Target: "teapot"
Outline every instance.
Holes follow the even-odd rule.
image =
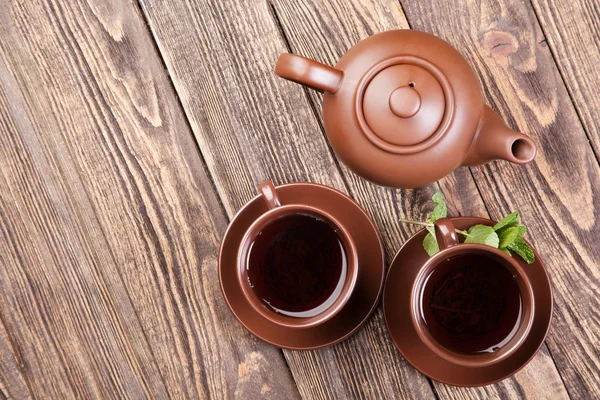
[[[414,188],[429,184],[445,176],[457,167],[480,165],[496,159],[502,159],[518,164],[525,164],[532,161],[536,153],[536,146],[533,140],[524,134],[511,130],[493,110],[484,104],[475,73],[459,52],[445,41],[428,33],[412,30],[392,30],[374,35],[361,41],[344,54],[334,68],[301,56],[287,53],[280,54],[274,72],[281,77],[323,93],[323,117],[326,134],[338,158],[357,174],[375,183],[385,186],[404,188]]]

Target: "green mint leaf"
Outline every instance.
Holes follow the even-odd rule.
[[[436,237],[435,234],[435,228],[432,226],[427,226],[426,229],[434,238]]]
[[[516,211],[505,217],[495,225],[494,225],[493,229],[497,232],[499,233],[508,228],[511,227],[518,225],[519,221],[519,213],[520,212]]]
[[[488,245],[498,249],[499,242],[499,238],[497,234],[492,227],[484,225],[475,225],[468,229],[468,234],[466,238],[465,243],[475,243]]]
[[[436,205],[428,221],[432,223],[439,219],[447,217],[447,207],[443,196],[439,190],[434,193],[432,200]]]
[[[435,237],[432,233],[428,233],[425,237],[423,241],[423,246],[426,252],[427,252],[429,256],[433,256],[435,254],[439,251],[439,247],[437,241]]]
[[[499,250],[512,257],[512,255],[510,251],[504,248],[500,248]]]
[[[499,246],[500,249],[506,248],[510,245],[523,237],[526,232],[526,228],[523,224],[519,226],[515,226],[507,228],[499,233],[499,237],[500,241]]]
[[[529,264],[532,264],[535,260],[535,256],[532,249],[531,250],[530,246],[521,238],[508,246],[508,248],[518,254],[523,260]]]

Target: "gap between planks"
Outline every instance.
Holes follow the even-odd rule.
[[[179,93],[164,59],[162,51],[142,5],[139,0],[134,1],[136,10],[140,15],[150,34],[150,38],[155,52],[160,60],[162,67],[165,69],[168,81],[177,100],[178,107],[182,114],[191,136],[203,167],[210,181],[212,189],[215,193],[226,220],[229,224],[230,220],[214,178],[208,167],[205,157],[193,132],[189,118],[187,113],[183,106]],[[266,0],[270,14],[288,51],[291,51],[291,45],[283,30],[283,27],[278,16],[274,5],[270,0]],[[339,171],[345,189],[353,198],[353,193],[350,189],[350,187],[338,161],[330,145],[328,140],[326,140],[328,150],[332,156],[335,164],[335,168]],[[320,129],[322,135],[326,137],[324,128],[313,103],[310,99],[306,88],[304,88],[304,93],[313,113],[315,119]],[[290,375],[293,379],[297,392],[300,393],[298,386],[293,374],[287,358],[283,349],[279,348],[280,353],[284,359]],[[427,379],[437,400],[439,400],[437,393],[433,388],[433,384],[429,378]]]
[[[585,128],[580,114],[575,104],[570,91],[566,83],[565,78],[557,64],[554,52],[546,39],[546,34],[540,22],[539,17],[535,9],[531,3],[531,0],[528,0],[532,7],[537,22],[541,29],[549,49],[551,53],[554,66],[559,72],[563,84],[567,89],[571,103],[576,110],[579,122],[585,132],[588,139],[590,139],[589,134]],[[572,397],[568,390],[563,377],[558,367],[554,355],[544,339],[544,344],[555,368],[559,372],[558,374],[565,390],[571,399]],[[468,167],[470,174],[473,178],[476,188],[482,199],[485,208],[489,215],[488,205],[481,193],[482,193],[477,180],[476,180],[471,167]],[[408,25],[412,28],[409,16],[403,12],[407,21]],[[591,145],[593,153],[596,157],[596,161],[600,164],[600,160],[598,154],[597,155]],[[398,1],[398,6],[402,9],[402,4]],[[434,386],[431,381],[432,387]]]
[[[546,31],[541,21],[535,6],[531,0],[528,0],[530,4],[537,23],[544,37],[544,40],[550,52],[555,68],[558,72],[562,82],[565,87],[571,103],[576,113],[579,123],[587,138],[589,143],[591,143],[590,134],[586,128],[579,109],[576,104],[572,93],[561,68],[559,67],[555,52],[551,45],[547,39]],[[557,371],[559,371],[559,376],[567,394],[571,399],[572,396],[562,374],[561,374],[553,354],[550,348],[547,344],[546,346],[548,353]],[[590,145],[590,146],[598,164],[600,167],[600,154],[596,152],[594,146]]]
[[[227,214],[225,206],[218,191],[216,183],[209,169],[204,155],[201,150],[198,142],[195,136],[188,116],[186,112],[176,87],[174,83],[170,72],[162,55],[159,43],[157,41],[148,19],[139,0],[134,0],[133,2],[134,8],[144,23],[149,34],[149,38],[155,53],[160,61],[161,67],[164,69],[168,83],[177,101],[177,106],[182,116],[186,126],[194,144],[196,152],[200,159],[201,163],[206,175],[209,179],[211,187],[218,201],[227,222],[227,223],[231,222]]]
[[[205,157],[200,148],[198,141],[194,135],[188,115],[184,108],[179,94],[165,61],[159,44],[142,5],[139,0],[135,0],[134,3],[150,34],[151,41],[155,51],[162,65],[166,72],[169,84],[173,91],[177,100],[178,107],[181,111],[196,148],[196,151],[201,160],[202,165],[206,173],[210,180],[211,186],[215,193],[227,222],[231,221],[229,217],[214,178],[207,165]],[[293,50],[289,40],[286,35],[279,17],[275,6],[271,0],[266,0],[273,21],[277,27],[281,38],[289,52]],[[354,194],[340,165],[339,160],[335,156],[328,140],[326,140],[328,150],[333,156],[334,163],[336,168],[340,173],[345,190],[354,198]],[[315,103],[309,98],[308,89],[303,88],[304,92],[316,121],[320,129],[323,136],[327,137],[322,122],[318,115]],[[488,206],[481,195],[481,190],[474,177],[472,169],[469,167],[469,173],[473,178],[477,191],[482,199],[486,212],[489,212]],[[439,396],[431,379],[427,378],[433,393],[439,400]],[[589,140],[589,134],[583,125],[582,119],[579,110],[575,107],[579,120]],[[398,1],[398,5],[404,15],[410,28],[411,26],[409,16],[402,10],[402,5]],[[293,377],[287,357],[285,357],[283,349],[279,349],[285,360],[291,376]],[[557,68],[555,55],[549,43],[548,44],[556,68]],[[559,74],[564,85],[567,86],[564,75],[559,68]],[[556,368],[556,362],[549,348],[546,346],[553,363]],[[593,151],[597,161],[600,166],[600,155]],[[539,24],[539,17],[533,6],[537,23]],[[574,103],[571,92],[568,90],[570,100],[573,105]],[[545,30],[540,26],[545,38],[546,36]],[[563,376],[560,373],[561,380],[564,386]],[[441,189],[439,182],[435,184]],[[293,382],[297,385],[295,378]]]
[[[316,108],[316,104],[312,100],[308,92],[308,88],[302,86],[305,96],[323,136],[325,137],[325,141],[335,163],[336,168],[340,171],[341,178],[346,189],[354,199],[354,194],[351,189],[351,185],[348,184],[346,174],[343,173],[340,163],[332,149],[326,134],[322,121]],[[285,32],[283,25],[272,0],[266,0],[279,33],[283,41],[288,52],[293,53],[291,43]],[[436,399],[436,400],[440,400],[439,394],[438,394],[432,379],[428,377],[426,377],[428,383]],[[434,183],[438,188],[442,192],[442,188],[438,180]],[[482,203],[484,204],[485,210],[489,216],[489,211],[485,203],[482,198]],[[475,183],[476,181],[470,168],[469,167],[469,172]],[[406,15],[400,3],[398,3],[398,7],[402,10],[402,14]],[[476,185],[479,196],[482,197],[481,194],[480,188]],[[409,28],[411,28],[410,21],[406,18]],[[409,232],[406,236],[411,236]]]
[[[285,29],[281,23],[276,8],[271,0],[267,0],[267,2],[271,8],[278,29],[288,51],[292,52],[291,42],[285,33]],[[477,192],[482,200],[483,205],[486,212],[489,216],[489,207],[483,199],[482,190],[476,179],[472,168],[469,168],[470,175],[475,185]],[[318,123],[324,134],[324,129],[313,99],[308,94],[308,90],[304,89],[309,101],[312,110],[316,117]],[[566,386],[563,377],[560,373],[555,359],[545,341],[544,344],[552,361],[554,367],[560,377],[563,386],[567,394],[571,397],[566,390]],[[404,11],[402,6],[398,1],[397,5],[401,12],[404,16],[409,27],[412,28],[409,17]],[[429,382],[435,395],[438,396],[433,381],[429,379]],[[342,177],[346,183],[346,175],[342,173]],[[439,181],[435,184],[441,189]],[[339,170],[339,162],[335,159]],[[563,84],[565,83],[563,77]],[[580,122],[581,124],[581,118],[579,118]],[[553,60],[555,64],[557,62]],[[571,101],[573,103],[572,98]]]
[[[191,137],[203,168],[209,179],[211,187],[217,199],[223,215],[229,225],[230,219],[213,176],[208,167],[205,157],[195,136],[187,113],[181,100],[179,93],[164,59],[160,46],[156,38],[140,0],[136,0],[133,2],[136,12],[138,12],[148,31],[150,40],[154,50],[162,66],[166,73],[167,79],[177,101],[177,105],[182,115]],[[284,360],[290,376],[294,377],[283,349],[279,348],[279,352]],[[296,380],[292,379],[297,392],[300,393]],[[272,4],[269,4],[273,12],[275,11]],[[280,29],[279,21],[276,20],[277,25]],[[289,43],[286,42],[286,47],[289,47]]]
[[[131,309],[139,326],[142,327],[141,320],[138,310],[133,305],[134,303],[130,293],[125,284],[122,271],[117,268],[117,273],[120,283],[124,289],[127,300],[131,306]],[[153,348],[150,343],[146,330],[142,328],[140,330],[143,338],[146,343],[149,353],[155,365],[159,365]],[[106,247],[110,258],[115,265],[119,265],[111,247],[107,245]],[[71,45],[73,53],[82,53],[82,51],[76,40],[73,40]],[[85,186],[81,186],[85,195],[85,199],[91,203],[91,198],[90,194]],[[90,207],[91,212],[96,222],[100,221],[97,211],[94,207]],[[100,228],[99,231],[102,236],[103,241],[108,244],[109,240],[104,229]],[[50,4],[49,6],[55,18],[59,19],[58,12],[62,13],[62,10],[57,11]],[[158,375],[159,375],[163,387],[167,388],[166,380],[162,373],[159,371]],[[60,165],[58,165],[58,170],[61,176],[64,177],[65,173]],[[67,35],[66,31],[62,28],[61,24],[57,24],[57,26],[63,33],[63,35]],[[77,221],[80,221],[80,216],[77,212],[76,216]],[[69,150],[67,150],[71,159],[74,159]],[[81,176],[79,169],[77,172],[78,176]],[[104,274],[100,273],[104,282]],[[78,46],[76,51],[73,46]],[[82,66],[88,68],[84,63]],[[70,190],[72,188],[66,187]]]
[[[544,40],[549,50],[555,67],[558,72],[562,82],[566,89],[570,101],[576,113],[579,122],[587,138],[589,143],[591,143],[591,137],[584,123],[580,110],[575,101],[570,85],[567,84],[567,80],[563,72],[558,63],[555,51],[550,43],[547,39],[546,31],[541,21],[536,8],[532,1],[533,0],[528,0],[539,27],[544,37]],[[595,146],[590,145],[590,146],[598,164],[600,167],[600,150],[596,151]]]
[[[325,139],[325,143],[327,144],[327,148],[332,157],[336,168],[339,172],[344,186],[353,199],[355,194],[353,193],[350,185],[347,180],[346,174],[344,174],[340,163],[333,150],[325,132],[324,126],[314,103],[311,99],[309,93],[309,89],[301,85],[301,89],[302,89],[318,126],[322,135]],[[277,27],[280,36],[285,45],[287,51],[293,53],[292,45],[289,39],[286,35],[280,18],[277,13],[276,8],[272,0],[266,0],[274,22]]]

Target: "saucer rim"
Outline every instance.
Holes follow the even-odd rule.
[[[407,362],[414,368],[429,378],[444,384],[460,387],[480,387],[494,384],[513,376],[527,366],[531,361],[539,352],[546,340],[551,326],[554,313],[554,290],[548,273],[537,252],[530,243],[526,241],[530,246],[535,255],[535,264],[539,264],[539,267],[546,279],[550,293],[550,308],[548,318],[548,322],[541,340],[535,347],[530,356],[520,366],[509,373],[497,378],[480,383],[472,384],[457,383],[442,379],[436,377],[412,363],[402,350],[395,337],[390,331],[388,312],[386,312],[385,302],[388,279],[398,258],[407,245],[419,235],[427,229],[423,228],[414,233],[411,237],[404,242],[394,256],[387,270],[384,288],[381,300],[385,325],[389,335],[396,348]],[[450,221],[471,221],[477,224],[495,224],[496,222],[487,218],[477,217],[462,216],[460,217],[450,217]],[[518,351],[506,358],[505,362],[515,355]],[[460,366],[456,365],[457,368],[468,368]],[[425,350],[430,352],[432,350]]]
[[[293,182],[275,186],[278,189],[294,186],[311,186],[317,189],[326,191],[334,195],[341,196],[350,201],[356,209],[360,211],[366,221],[375,233],[377,241],[379,245],[381,264],[381,276],[377,293],[369,310],[363,319],[344,335],[334,340],[313,346],[286,346],[258,335],[240,318],[231,304],[225,292],[221,271],[221,261],[224,248],[225,240],[233,227],[234,223],[252,204],[260,199],[260,194],[256,195],[241,207],[230,221],[220,243],[218,258],[218,277],[220,290],[230,311],[246,330],[258,339],[264,342],[283,349],[302,351],[315,350],[335,345],[347,339],[357,332],[366,322],[371,316],[379,304],[382,298],[383,291],[387,276],[385,254],[381,234],[373,221],[364,208],[348,195],[335,188],[322,184],[311,182]],[[301,329],[321,329],[331,322],[331,319],[322,325]],[[264,322],[271,323],[266,317]],[[359,281],[357,280],[355,287],[359,285]],[[361,257],[359,253],[358,257],[359,261]]]

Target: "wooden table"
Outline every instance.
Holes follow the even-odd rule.
[[[21,398],[317,398],[598,398],[600,394],[600,103],[600,7],[596,0],[467,0],[460,2],[441,0],[157,0],[124,1],[1,0],[0,11],[0,397]],[[511,210],[520,210],[532,241],[545,262],[555,289],[555,311],[551,332],[537,357],[518,374],[497,384],[477,389],[458,388],[431,381],[411,367],[393,346],[385,329],[380,306],[359,332],[339,345],[311,352],[283,351],[253,338],[231,315],[221,295],[217,279],[217,251],[229,218],[256,193],[256,185],[267,178],[277,183],[313,181],[339,188],[365,207],[382,232],[388,261],[416,228],[398,223],[398,217],[423,218],[431,211],[430,195],[440,187],[449,203],[450,215],[474,215],[497,219]],[[292,51],[332,64],[357,41],[379,31],[406,27],[435,33],[458,48],[477,72],[487,102],[514,128],[530,134],[540,146],[535,162],[525,167],[496,162],[477,168],[461,168],[435,184],[416,190],[390,190],[363,181],[336,160],[323,133],[320,96],[276,77],[272,70],[279,52]]]

